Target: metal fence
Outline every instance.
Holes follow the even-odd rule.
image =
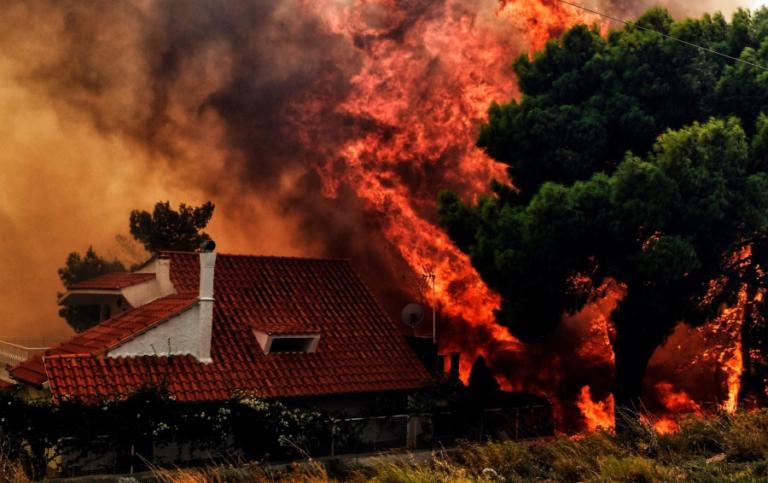
[[[342,418],[333,421],[329,441],[314,441],[314,448],[301,448],[303,455],[344,457],[348,455],[381,451],[397,448],[420,449],[450,447],[460,441],[521,440],[552,435],[551,408],[542,405],[510,408],[494,408],[465,413],[449,412]],[[248,448],[238,448],[234,441],[227,447],[200,447],[191,441],[166,442],[162,443],[147,441],[143,444],[120,447],[105,439],[96,437],[87,442],[67,439],[61,441],[60,475],[67,476],[101,473],[129,473],[146,469],[147,465],[160,466],[183,466],[209,463],[216,460],[227,461],[238,460],[240,455],[248,454]],[[288,462],[291,455],[269,454],[272,462]]]

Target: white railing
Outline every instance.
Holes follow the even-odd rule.
[[[44,353],[49,347],[41,347],[42,344],[34,344],[34,346],[27,346],[3,340],[0,340],[0,379],[9,380],[7,372],[7,367],[21,363],[36,355]]]

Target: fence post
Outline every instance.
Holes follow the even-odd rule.
[[[335,418],[333,421],[332,419],[331,430],[331,441],[330,456],[335,456],[335,443],[336,423]]]
[[[418,445],[418,438],[421,433],[422,429],[422,420],[421,416],[417,415],[408,415],[406,418],[406,449],[416,449]]]

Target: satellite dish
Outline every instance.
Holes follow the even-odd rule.
[[[410,303],[404,307],[401,313],[401,319],[404,324],[409,326],[413,328],[420,324],[423,321],[425,313],[425,309],[422,305],[415,303]]]

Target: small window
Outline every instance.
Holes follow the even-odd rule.
[[[314,337],[273,337],[271,343],[269,350],[270,353],[307,352],[311,352],[312,351],[315,339]]]
[[[276,353],[311,353],[316,351],[320,337],[320,333],[288,334],[270,334],[254,328],[253,333],[259,345],[265,354]]]

